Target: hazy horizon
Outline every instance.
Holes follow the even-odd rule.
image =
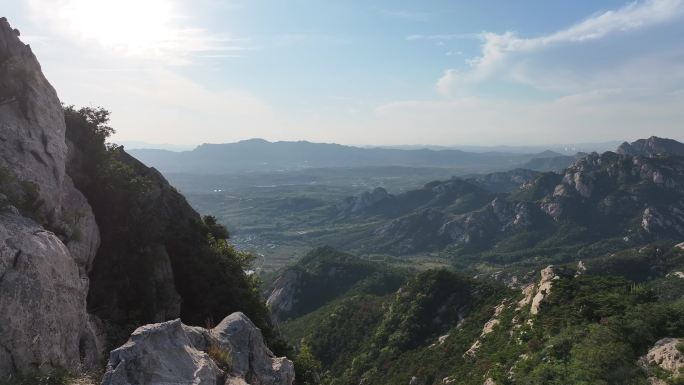
[[[130,140],[112,141],[117,144],[125,146],[128,149],[160,149],[172,151],[188,151],[203,145],[213,145],[232,144],[255,140],[262,140],[270,143],[287,142],[306,142],[320,144],[338,144],[351,147],[368,148],[425,149],[441,150],[460,149],[466,151],[478,152],[493,151],[498,151],[506,149],[510,149],[511,151],[523,153],[527,150],[530,152],[537,150],[559,150],[563,149],[569,153],[573,151],[583,151],[583,148],[598,148],[608,150],[612,150],[618,145],[625,141],[623,140],[614,140],[599,142],[555,143],[550,143],[534,145],[523,145],[492,144],[484,145],[452,144],[434,144],[426,143],[404,144],[377,144],[320,142],[304,139],[286,140],[282,141],[259,138],[247,138],[229,142],[201,143],[162,143]]]
[[[398,145],[431,143],[437,145],[543,145],[549,143],[628,141],[655,135],[684,141],[684,46],[680,43],[684,30],[684,0],[623,0],[552,3],[542,1],[457,3],[439,0],[417,3],[407,1],[343,2],[290,1],[274,4],[266,1],[166,0],[21,0],[7,4],[3,12],[41,60],[42,68],[66,104],[102,106],[112,111],[112,124],[118,131],[112,140],[178,144],[234,142],[254,136],[271,140],[304,140],[345,144]]]

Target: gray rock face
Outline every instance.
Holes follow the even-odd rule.
[[[164,245],[158,244],[150,247],[150,253],[156,256],[149,259],[153,262],[151,279],[154,283],[153,286],[154,290],[153,297],[155,298],[154,305],[156,308],[154,312],[154,317],[158,323],[180,315],[181,298],[176,290],[174,282],[174,276],[169,256]]]
[[[40,196],[44,201],[43,210],[48,219],[53,219],[59,214],[60,198],[62,194],[65,175],[65,162],[67,155],[67,147],[65,141],[65,124],[61,105],[55,91],[42,74],[40,65],[28,46],[23,44],[6,20],[0,20],[0,142],[0,165],[12,170],[19,180],[34,182],[40,186]]]
[[[65,124],[61,104],[54,90],[43,75],[39,64],[29,47],[21,42],[3,17],[0,21],[0,143],[0,168],[12,174],[17,181],[34,183],[38,188],[37,193],[42,203],[36,214],[45,222],[41,224],[21,216],[16,208],[8,205],[0,216],[0,321],[0,381],[7,374],[37,368],[63,367],[70,368],[97,363],[101,345],[97,330],[86,312],[86,300],[89,284],[88,273],[100,241],[98,228],[90,206],[65,172],[68,150],[65,140]]]
[[[91,270],[92,264],[100,244],[100,233],[92,210],[83,194],[75,188],[71,178],[67,175],[65,178],[63,192],[61,198],[61,212],[59,226],[64,230],[66,238],[66,244],[72,256],[79,267],[81,274],[85,275]]]
[[[86,300],[88,284],[87,277],[81,276],[78,267],[67,248],[57,236],[30,220],[12,213],[2,213],[0,217],[0,367],[0,374],[10,374],[18,370],[40,367],[61,367],[74,368],[78,366],[80,358],[79,343],[87,334]]]
[[[268,298],[266,303],[274,319],[278,321],[282,320],[291,312],[296,301],[296,292],[297,292],[301,276],[301,272],[293,269],[286,271],[275,280],[272,291]]]
[[[216,328],[209,330],[197,327],[185,326],[178,320],[144,326],[137,329],[126,344],[111,352],[106,372],[102,381],[102,385],[129,385],[196,384],[209,385],[220,384],[279,385],[291,385],[294,380],[294,368],[292,362],[284,358],[276,358],[263,342],[263,338],[258,328],[242,313],[234,313],[226,317]]]

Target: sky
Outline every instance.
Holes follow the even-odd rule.
[[[684,140],[684,0],[597,1],[525,0],[515,1],[403,0],[0,0],[0,11],[29,43],[63,103],[81,106],[103,106],[112,112],[113,140],[177,144],[223,143],[258,137],[270,140],[303,140],[349,144],[530,145],[630,140],[654,135]]]

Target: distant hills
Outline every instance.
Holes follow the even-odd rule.
[[[538,157],[530,160],[524,164],[520,166],[520,168],[538,171],[561,171],[566,168],[579,159],[587,155],[587,153],[579,152],[574,155],[560,155],[556,156],[552,155],[542,157]]]
[[[157,149],[132,149],[131,153],[146,164],[166,173],[224,173],[240,171],[259,171],[292,170],[311,168],[358,167],[381,166],[434,167],[457,168],[474,172],[482,172],[515,168],[535,159],[561,156],[561,154],[551,151],[526,154],[499,152],[472,152],[450,149],[435,150],[425,149],[365,148],[335,144],[315,143],[305,141],[289,142],[271,142],[261,139],[251,139],[234,143],[218,144],[203,144],[192,150],[179,152]]]
[[[442,249],[449,246],[455,254],[476,254],[496,261],[505,257],[509,263],[536,255],[565,255],[587,246],[587,252],[606,251],[643,244],[659,239],[680,240],[684,235],[684,151],[684,143],[655,137],[620,146],[618,152],[592,153],[580,159],[562,172],[534,173],[523,169],[471,178],[428,183],[421,189],[393,195],[378,190],[348,199],[338,207],[341,216],[357,223],[363,218],[377,220],[369,239],[357,240],[356,247],[362,251],[408,254]]]
[[[617,152],[593,153],[577,159],[567,159],[573,163],[559,172],[541,172],[523,169],[460,177],[426,183],[424,187],[392,193],[381,187],[331,203],[322,203],[301,216],[315,222],[317,230],[297,235],[297,240],[313,245],[328,245],[350,252],[363,254],[412,255],[437,252],[445,253],[464,263],[481,262],[496,264],[536,263],[590,256],[664,240],[680,242],[684,236],[684,170],[683,144],[668,139],[650,138],[619,146]],[[274,217],[290,215],[284,211],[273,213]]]

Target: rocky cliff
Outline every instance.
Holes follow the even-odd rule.
[[[106,350],[123,343],[133,329],[143,324],[180,318],[188,325],[207,325],[238,311],[245,312],[239,318],[250,325],[235,332],[233,338],[249,338],[251,349],[268,350],[261,337],[262,331],[267,345],[277,340],[265,304],[244,272],[245,265],[240,256],[227,242],[228,232],[214,221],[201,218],[178,192],[155,169],[149,168],[126,153],[122,147],[104,145],[112,129],[106,126],[109,113],[102,109],[63,107],[55,92],[43,75],[39,64],[29,47],[23,44],[5,18],[0,21],[0,198],[0,373],[0,382],[17,373],[62,368],[71,371],[101,367]],[[274,383],[260,377],[262,372],[245,372],[241,383],[259,384]]]
[[[652,138],[623,146],[616,152],[595,153],[586,155],[559,173],[494,174],[478,180],[433,182],[421,189],[386,198],[355,215],[383,219],[365,242],[357,241],[365,252],[380,252],[402,254],[440,250],[447,248],[461,254],[474,255],[483,251],[498,253],[522,252],[537,247],[549,248],[593,244],[603,248],[609,238],[628,246],[642,245],[660,239],[678,240],[684,237],[684,158],[677,155],[684,144],[674,141]],[[501,189],[498,194],[487,191],[486,183],[516,176],[519,188],[508,193]],[[473,185],[485,187],[478,190]]]
[[[23,44],[5,18],[0,20],[0,145],[0,167],[3,176],[0,182],[2,209],[0,216],[0,345],[0,375],[35,368],[91,366],[97,363],[101,345],[85,307],[89,286],[88,276],[99,242],[99,233],[91,208],[66,173],[67,148],[62,107],[55,91],[44,77],[38,62],[28,46]]]
[[[663,138],[653,136],[647,139],[641,139],[631,143],[626,142],[620,145],[616,151],[620,154],[645,156],[649,157],[656,156],[667,156],[669,155],[684,156],[684,144],[671,139]]]

